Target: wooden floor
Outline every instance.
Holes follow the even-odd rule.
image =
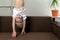
[[[60,39],[56,37],[53,33],[49,32],[31,32],[27,33],[24,35],[19,34],[16,38],[12,38],[11,35],[11,33],[7,32],[9,33],[5,32],[7,33],[0,33],[0,40],[60,40]]]

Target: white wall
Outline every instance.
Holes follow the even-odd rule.
[[[29,16],[51,16],[50,10],[48,4],[49,6],[48,1],[50,0],[24,0],[25,2],[25,8],[27,9],[26,12],[27,12],[26,15]],[[0,16],[11,16],[12,14],[9,8],[0,8]],[[11,0],[0,0],[0,6],[3,5],[11,5]]]
[[[25,0],[25,7],[26,7],[28,12],[27,15],[30,16],[51,16],[49,4],[49,0],[26,0],[28,1]]]
[[[0,0],[0,6],[3,5],[11,5],[11,0]]]
[[[26,9],[26,15],[29,16],[51,16],[51,10],[49,4],[49,0],[24,0],[25,2],[25,6],[24,6]],[[12,14],[12,9],[8,8],[0,8],[0,16],[12,16],[13,12]],[[14,5],[13,2],[15,0],[0,0],[0,6],[9,6]],[[58,14],[60,17],[60,0],[59,1],[59,8],[58,6],[59,14]],[[60,22],[60,18],[56,18],[55,21]]]
[[[0,8],[0,16],[11,16],[12,15],[11,10],[10,8]],[[11,0],[0,0],[0,6],[11,6],[12,4],[11,5]]]
[[[9,9],[11,8],[0,8],[0,16],[11,16],[12,14],[11,10]]]
[[[51,14],[49,4],[49,0],[24,0],[25,2],[26,14],[28,16],[51,16]],[[9,8],[0,8],[0,16],[11,16],[12,14],[11,9]],[[0,6],[3,5],[13,5],[12,1],[14,0],[0,0]],[[59,5],[59,10],[60,10],[60,6]],[[60,13],[59,11],[59,16],[60,14]]]

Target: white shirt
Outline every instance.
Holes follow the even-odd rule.
[[[25,14],[24,15],[25,9],[22,7],[18,9],[16,8],[13,9],[13,13],[12,17],[15,18],[16,18],[16,15],[20,13],[20,14],[23,18],[25,20],[27,18]]]

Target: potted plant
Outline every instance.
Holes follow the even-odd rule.
[[[50,0],[51,7],[54,8],[50,11],[52,11],[52,15],[53,17],[57,17],[58,15],[58,8],[57,10],[58,4],[58,0]]]

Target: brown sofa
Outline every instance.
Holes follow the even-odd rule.
[[[26,30],[27,34],[23,36],[24,35],[20,35],[16,38],[14,39],[17,40],[51,40],[49,39],[54,40],[60,40],[60,39],[55,36],[56,34],[54,36],[53,32],[54,33],[57,31],[54,32],[54,24],[52,20],[51,19],[53,18],[46,16],[27,16],[26,23]],[[12,32],[12,17],[10,16],[0,16],[0,39],[3,40],[15,40],[11,37],[11,33],[9,32]],[[16,29],[19,29],[17,30],[19,33],[20,30],[16,25]],[[8,32],[8,33],[7,34],[7,32]]]
[[[51,32],[52,30],[51,17],[43,16],[45,17],[41,16],[42,17],[38,16],[39,17],[33,16],[28,16],[26,20],[27,20],[26,23],[26,31],[29,32]],[[10,16],[0,16],[0,32],[11,32],[12,30],[12,17]]]
[[[53,30],[52,30],[55,35],[60,38],[60,23],[59,22],[55,22],[55,21],[51,24],[53,24]]]

